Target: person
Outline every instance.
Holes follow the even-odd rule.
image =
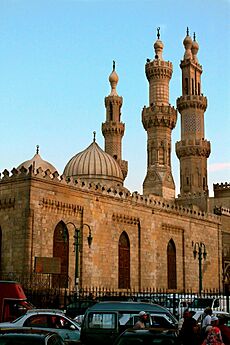
[[[181,344],[186,345],[194,345],[198,344],[197,321],[193,318],[194,313],[192,311],[186,310],[183,315],[184,316],[184,320],[180,331],[179,334],[179,339]]]
[[[179,319],[178,324],[178,331],[180,332],[182,328],[183,323],[185,319],[186,318],[187,318],[189,311],[188,309],[185,309],[183,313],[183,317]]]
[[[219,321],[217,317],[213,315],[211,318],[211,325],[208,325],[206,328],[206,335],[204,340],[202,343],[202,345],[225,345],[223,342],[221,332],[218,326]]]
[[[139,316],[139,319],[135,324],[133,328],[134,329],[142,329],[146,328],[146,323],[148,319],[148,316],[146,312],[145,311],[141,311],[138,316]]]
[[[205,337],[206,332],[206,328],[209,326],[211,326],[211,322],[212,308],[208,307],[206,308],[205,308],[202,321],[201,324],[201,338],[204,339]]]
[[[222,338],[225,345],[230,345],[230,326],[229,328],[226,324],[228,320],[228,318],[224,316],[220,316],[222,317],[219,317],[219,324],[218,326],[221,332]]]

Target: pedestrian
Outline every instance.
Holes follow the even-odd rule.
[[[217,317],[216,316],[212,316],[211,319],[211,325],[207,326],[206,329],[206,335],[204,340],[202,343],[202,345],[225,345],[223,342],[221,332],[218,326],[219,321]]]
[[[226,317],[224,316],[222,317],[223,316],[219,317],[219,324],[218,326],[221,332],[222,338],[225,345],[230,345],[230,326],[229,328],[226,324],[229,319]]]
[[[184,320],[181,329],[179,333],[179,339],[181,344],[186,345],[197,345],[198,343],[197,323],[195,319],[193,317],[194,313],[192,311],[186,310],[184,313]]]
[[[203,340],[205,337],[206,332],[206,328],[209,326],[211,326],[211,322],[212,308],[208,307],[206,308],[205,309],[203,314],[203,318],[201,324],[201,339]]]
[[[146,312],[145,311],[141,311],[138,316],[139,316],[139,319],[135,324],[133,328],[134,329],[142,329],[146,328],[146,323],[148,319],[148,316]]]

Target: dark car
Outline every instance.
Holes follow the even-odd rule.
[[[178,345],[179,343],[176,330],[174,329],[151,328],[149,329],[144,329],[140,330],[128,329],[126,330],[115,340],[114,345],[156,345],[154,344],[161,345]]]
[[[23,328],[11,328],[9,329],[1,329],[0,332],[0,345],[32,345],[30,344],[37,345],[64,345],[64,343],[61,337],[56,333],[55,333],[48,331],[39,329]]]
[[[79,300],[67,305],[67,306],[65,310],[67,316],[74,318],[78,315],[80,315],[84,314],[87,309],[88,308],[94,305],[97,301],[91,300]]]
[[[86,310],[81,326],[81,332],[80,339],[84,345],[93,345],[97,344],[102,345],[108,345],[113,344],[118,335],[122,333],[126,329],[133,327],[137,320],[140,311],[145,311],[148,316],[148,323],[150,327],[174,329],[177,333],[178,325],[178,321],[167,309],[162,306],[156,304],[140,302],[115,302],[100,302],[89,308]]]

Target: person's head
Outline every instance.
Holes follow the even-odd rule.
[[[208,308],[205,308],[204,313],[207,315],[212,315],[212,309],[210,307],[206,307]]]
[[[145,311],[141,311],[140,313],[139,311],[139,316],[140,320],[144,322],[147,321],[148,317],[147,313]]]

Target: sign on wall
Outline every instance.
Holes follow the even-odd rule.
[[[35,257],[35,271],[36,273],[53,274],[60,274],[61,272],[61,258],[59,257]]]

